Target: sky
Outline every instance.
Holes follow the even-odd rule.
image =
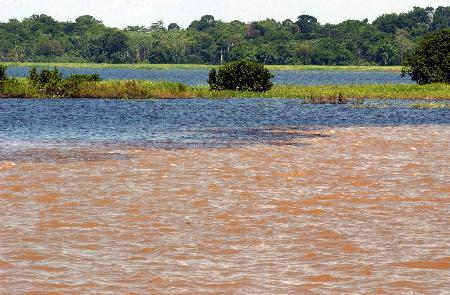
[[[5,22],[12,18],[20,20],[33,14],[47,14],[59,21],[73,21],[80,15],[91,15],[108,26],[123,28],[130,25],[148,26],[152,23],[161,20],[166,24],[174,22],[185,28],[194,20],[199,19],[204,15],[209,14],[224,21],[240,20],[246,22],[272,18],[281,21],[288,18],[295,20],[300,14],[307,14],[315,16],[320,23],[338,23],[344,20],[351,19],[362,20],[368,18],[370,22],[383,13],[400,12],[407,12],[415,6],[428,7],[449,6],[450,0],[220,0],[85,0],[0,0],[0,21]]]

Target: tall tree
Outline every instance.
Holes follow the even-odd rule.
[[[297,26],[299,31],[304,34],[310,34],[314,32],[317,28],[318,26],[318,22],[316,18],[312,16],[308,15],[300,15],[297,20],[296,23]]]

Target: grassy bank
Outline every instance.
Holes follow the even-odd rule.
[[[316,85],[312,86],[294,85],[276,85],[269,91],[261,93],[257,92],[223,91],[209,91],[208,86],[199,86],[191,87],[179,83],[159,81],[136,81],[108,80],[110,81],[90,82],[83,83],[70,97],[77,98],[114,98],[129,99],[172,98],[209,98],[213,99],[226,98],[295,98],[318,99],[334,99],[339,97],[343,98],[374,99],[450,99],[450,84],[412,85],[389,84],[359,85]],[[3,85],[0,96],[5,97],[32,98],[45,98],[50,97],[41,90],[33,86],[28,79],[22,78],[11,80]]]
[[[1,63],[9,67],[31,67],[35,66],[38,67],[51,68],[55,67],[60,68],[89,68],[96,69],[109,68],[130,69],[153,70],[209,70],[215,66],[209,65],[187,64],[106,64],[84,63],[27,63],[7,62],[5,63]],[[267,68],[273,71],[307,71],[311,70],[318,71],[369,71],[394,72],[401,72],[401,66],[329,66],[307,65],[268,65]]]

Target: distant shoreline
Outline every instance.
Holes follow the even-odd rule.
[[[78,68],[101,69],[106,68],[140,70],[152,70],[156,71],[173,70],[173,71],[180,70],[189,70],[193,71],[198,70],[209,70],[220,65],[190,64],[147,64],[143,63],[135,64],[117,64],[95,63],[46,63],[24,62],[4,62],[0,63],[10,67],[36,67],[51,68],[55,67],[60,68]],[[272,71],[340,71],[363,72],[401,72],[401,66],[331,66],[309,65],[266,65],[267,68]]]

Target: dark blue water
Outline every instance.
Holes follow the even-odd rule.
[[[399,73],[385,72],[361,72],[339,71],[274,71],[274,83],[281,84],[317,85],[324,84],[381,84],[392,83],[409,84],[413,82],[407,77],[402,78]],[[200,70],[189,71],[185,70],[164,71],[156,70],[105,69],[71,68],[60,68],[61,72],[66,76],[72,74],[94,74],[98,73],[103,79],[119,79],[164,80],[178,82],[190,85],[200,85],[207,84],[208,75],[208,71]],[[12,67],[8,69],[8,75],[16,77],[23,77],[27,76],[29,72],[29,68],[23,67]]]
[[[217,147],[257,143],[268,144],[282,144],[286,141],[302,135],[287,131],[294,129],[303,130],[315,130],[323,127],[364,126],[388,126],[438,124],[450,124],[450,109],[418,109],[409,107],[412,101],[365,101],[373,107],[368,108],[345,105],[317,105],[303,104],[301,100],[289,99],[243,99],[209,100],[202,99],[188,100],[103,100],[81,99],[39,100],[1,99],[0,104],[0,143],[50,145],[68,144],[81,145],[90,144],[134,146],[138,147],[175,148],[194,146]],[[392,105],[386,108],[373,108],[374,104],[387,104]],[[0,153],[6,154],[6,146],[0,147]]]

